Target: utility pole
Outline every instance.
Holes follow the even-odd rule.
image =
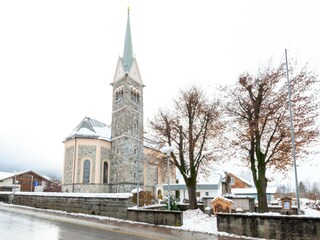
[[[290,119],[291,134],[292,140],[292,148],[294,164],[295,180],[296,190],[297,208],[297,214],[300,215],[300,205],[299,190],[297,172],[296,160],[295,147],[295,143],[294,138],[295,140],[294,134],[293,119],[293,115],[291,105],[291,90],[290,83],[288,66],[287,53],[287,49],[285,49],[286,67],[288,90],[289,105]]]

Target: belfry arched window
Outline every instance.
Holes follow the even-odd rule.
[[[103,183],[108,183],[108,162],[104,162],[103,167]]]
[[[90,181],[90,162],[89,160],[85,160],[84,162],[83,173],[83,183],[89,183]]]
[[[131,86],[131,100],[138,103],[140,102],[140,91],[137,89]]]
[[[115,92],[116,100],[119,100],[123,98],[124,94],[124,88],[122,84],[121,86],[116,89]]]

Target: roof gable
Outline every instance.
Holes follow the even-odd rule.
[[[248,186],[246,187],[252,187],[253,185],[253,184],[249,182],[245,179],[236,175],[232,173],[229,173],[229,176],[232,177],[236,178],[237,180],[245,184],[246,185]]]
[[[50,181],[51,181],[51,178],[48,177],[37,173],[31,170],[27,170],[25,171],[19,172],[13,173],[15,172],[0,172],[0,180],[4,180],[6,179],[13,178],[15,176],[17,177],[21,175],[27,174],[27,173],[35,175],[43,179],[43,180]]]
[[[132,64],[129,72],[129,76],[138,83],[141,84],[142,84],[142,81],[140,73],[136,59],[135,57],[132,62]]]

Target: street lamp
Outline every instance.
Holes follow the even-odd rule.
[[[170,152],[171,154],[174,150],[174,147],[170,146],[166,147],[162,147],[160,150],[161,152],[166,154],[167,162],[168,179],[168,210],[170,210],[170,171],[169,164]]]

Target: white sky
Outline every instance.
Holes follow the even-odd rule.
[[[63,162],[63,140],[85,116],[110,124],[111,116],[112,82],[118,56],[122,56],[127,16],[127,0],[107,1],[60,0],[52,1],[40,0],[18,1],[0,1],[0,78],[1,86],[0,101],[1,105],[0,136],[0,170],[32,170],[61,175]],[[278,64],[284,55],[284,48],[288,49],[289,58],[297,59],[300,64],[309,63],[310,69],[320,73],[320,39],[319,28],[320,18],[318,1],[279,1],[235,0],[223,1],[201,0],[130,0],[131,10],[130,15],[134,54],[136,55],[143,81],[146,86],[144,90],[144,106],[145,122],[153,117],[159,107],[169,105],[180,89],[195,83],[205,88],[209,95],[217,84],[231,83],[237,80],[238,75],[246,71],[254,72],[259,66],[267,64],[271,58]],[[319,173],[319,164],[309,167]],[[313,177],[309,171],[306,176]]]

